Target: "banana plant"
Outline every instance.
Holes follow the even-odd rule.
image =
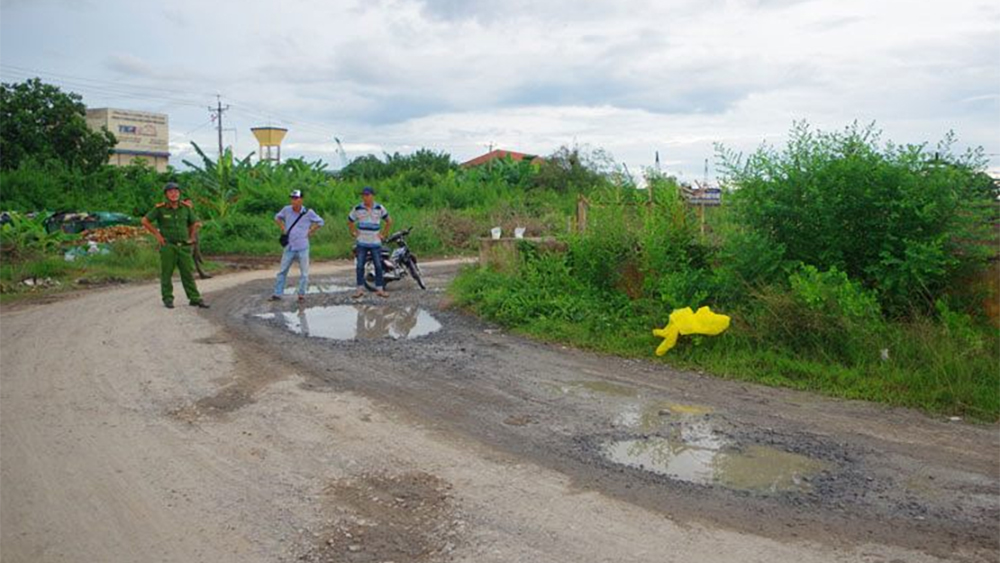
[[[59,249],[62,243],[70,237],[58,230],[50,233],[45,227],[45,217],[41,215],[34,217],[30,217],[17,213],[9,213],[10,221],[0,226],[0,252],[5,258],[18,259],[25,258],[34,254],[42,255],[54,252]]]
[[[217,161],[212,161],[196,143],[192,142],[192,146],[201,158],[203,162],[200,166],[187,160],[182,161],[194,170],[194,176],[193,181],[202,193],[196,196],[199,206],[207,210],[208,215],[217,219],[222,219],[226,217],[238,201],[241,191],[243,180],[253,168],[251,162],[252,152],[240,161],[234,158],[231,148],[227,148]]]

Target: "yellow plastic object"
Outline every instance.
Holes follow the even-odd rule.
[[[657,356],[661,356],[675,346],[679,335],[699,334],[710,335],[717,335],[728,329],[730,322],[730,316],[713,313],[709,307],[703,306],[694,313],[690,307],[674,310],[670,315],[668,325],[661,329],[654,329],[653,334],[664,339],[655,352]]]

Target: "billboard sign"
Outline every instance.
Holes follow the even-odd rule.
[[[118,142],[115,148],[115,152],[140,153],[150,153],[167,155],[169,151],[168,118],[166,114],[107,108],[88,111],[88,121],[99,127],[106,127],[116,138]]]
[[[722,192],[721,188],[709,187],[698,190],[692,190],[692,195],[688,198],[690,203],[700,205],[721,205]]]

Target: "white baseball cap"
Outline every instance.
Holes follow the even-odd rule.
[[[301,198],[302,194],[301,190],[293,190],[290,195],[291,198]]]

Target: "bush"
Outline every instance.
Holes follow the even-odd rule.
[[[471,249],[477,247],[477,238],[482,235],[483,225],[471,216],[445,209],[434,213],[432,227],[437,234],[445,248],[462,249]]]
[[[207,254],[223,254],[236,252],[233,243],[237,241],[247,241],[253,243],[255,248],[259,246],[272,249],[280,248],[277,244],[279,231],[270,217],[249,216],[238,214],[231,214],[222,219],[205,222],[201,231],[200,238],[201,250]]]
[[[756,304],[750,315],[754,337],[770,345],[808,356],[832,359],[849,364],[875,358],[877,353],[877,344],[873,347],[872,340],[883,328],[878,302],[873,294],[834,268],[826,272],[822,272],[806,264],[789,276],[787,286],[770,286],[756,293]]]
[[[714,259],[714,275],[715,297],[722,303],[737,305],[746,304],[752,297],[753,293],[767,286],[783,283],[788,265],[784,257],[784,246],[755,231],[731,228],[725,235]]]
[[[105,211],[120,212],[136,216],[144,215],[158,201],[162,200],[162,188],[169,174],[161,174],[140,163],[124,167],[105,166],[91,173],[82,173],[54,160],[40,162],[29,159],[16,169],[0,171],[0,205],[3,209],[27,212],[48,210],[89,211]]]
[[[600,235],[590,233],[570,238],[568,262],[575,278],[596,290],[607,293],[616,291],[622,282],[622,276],[627,264],[638,262],[638,246],[635,236],[623,229],[607,228],[609,229],[600,231]]]
[[[986,248],[968,241],[983,240],[981,227],[986,224],[976,201],[983,200],[980,172],[986,163],[980,149],[958,157],[949,152],[954,139],[948,136],[932,154],[922,145],[879,145],[879,135],[873,126],[863,127],[855,124],[838,133],[813,132],[804,122],[793,126],[787,147],[781,153],[765,145],[746,160],[720,147],[720,154],[726,182],[737,188],[732,195],[738,222],[783,249],[784,258],[827,270],[834,267],[878,293],[883,308],[892,315],[931,310],[934,301],[958,277],[985,265]]]
[[[877,300],[872,293],[862,288],[860,284],[850,280],[846,274],[833,267],[825,273],[810,265],[805,265],[789,276],[790,296],[810,310],[834,317],[843,317],[856,321],[878,320],[880,311]]]

